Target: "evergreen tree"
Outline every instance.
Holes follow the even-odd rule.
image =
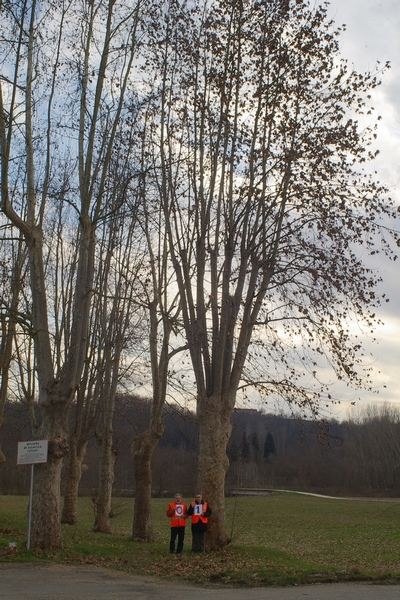
[[[266,438],[264,446],[264,459],[267,460],[271,454],[276,454],[276,449],[274,440],[273,436],[270,431],[269,433],[268,431]]]
[[[243,462],[249,462],[251,453],[250,450],[250,446],[248,441],[246,432],[244,430],[242,438],[241,454],[241,458]]]
[[[253,432],[251,439],[251,451],[252,459],[254,462],[258,462],[259,456],[259,449],[260,451],[258,436],[256,432]]]

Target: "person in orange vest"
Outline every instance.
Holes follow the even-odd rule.
[[[170,553],[174,553],[176,540],[178,538],[176,553],[178,554],[182,553],[184,541],[185,533],[186,520],[188,516],[187,511],[187,505],[182,502],[182,496],[180,493],[176,493],[174,497],[174,502],[170,503],[166,512],[166,514],[170,519],[170,529],[171,533],[170,542]]]
[[[203,500],[201,493],[197,493],[194,502],[191,502],[187,512],[188,516],[191,516],[192,546],[192,552],[205,552],[205,537],[208,526],[208,519],[211,515],[212,511],[208,503]]]

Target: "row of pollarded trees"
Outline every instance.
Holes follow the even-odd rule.
[[[38,468],[34,486],[32,547],[53,549],[61,545],[60,475],[63,458],[71,451],[71,478],[77,480],[94,405],[101,404],[102,421],[98,434],[102,450],[101,473],[103,495],[97,499],[96,529],[106,530],[113,468],[112,415],[121,372],[152,389],[152,407],[147,429],[132,440],[137,493],[132,537],[151,540],[151,457],[163,431],[161,416],[169,385],[186,384],[185,394],[195,392],[199,430],[198,485],[213,500],[213,519],[208,542],[211,549],[226,544],[224,488],[232,414],[238,392],[251,385],[263,394],[276,395],[317,415],[320,399],[329,400],[330,389],[318,377],[320,366],[357,387],[364,384],[358,370],[361,345],[349,335],[349,318],[373,326],[376,276],[359,259],[357,247],[367,256],[381,237],[381,219],[385,219],[383,251],[391,257],[390,226],[395,213],[385,189],[356,167],[374,155],[368,150],[374,133],[367,129],[360,132],[356,117],[369,109],[369,91],[378,85],[377,73],[352,73],[338,56],[338,35],[326,19],[326,9],[300,2],[182,1],[125,2],[4,2],[0,6],[3,28],[0,106],[1,202],[5,283],[13,281],[2,301],[2,404],[12,362],[24,352],[31,364],[17,380],[29,402],[37,395],[41,413],[40,423],[34,423],[35,436],[49,439],[49,460]],[[142,349],[141,326],[148,341]]]

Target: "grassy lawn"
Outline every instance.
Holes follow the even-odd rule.
[[[171,579],[179,578],[194,582],[254,586],[283,585],[328,581],[365,580],[400,582],[400,501],[335,500],[285,493],[276,493],[269,497],[243,497],[227,500],[227,525],[233,541],[223,552],[195,555],[190,554],[191,536],[188,523],[184,552],[181,556],[168,554],[169,522],[165,514],[169,499],[153,499],[153,520],[157,541],[150,545],[130,541],[134,500],[115,498],[114,502],[113,535],[94,534],[91,530],[94,519],[92,501],[82,497],[79,502],[79,524],[75,526],[63,526],[64,538],[64,550],[50,553],[36,553],[26,550],[27,522],[26,514],[27,498],[0,495],[0,562],[42,561],[47,560],[65,563],[82,564],[95,564],[125,571],[133,574],[148,575]],[[17,549],[8,549],[11,541],[17,542]]]

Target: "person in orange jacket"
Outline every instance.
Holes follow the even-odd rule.
[[[170,519],[170,529],[171,533],[170,542],[170,553],[174,553],[176,540],[178,538],[176,553],[178,554],[182,553],[184,541],[185,533],[186,520],[188,516],[187,511],[187,505],[182,502],[182,496],[180,493],[176,493],[174,497],[174,502],[170,503],[166,512],[166,514]]]
[[[203,500],[201,493],[197,493],[195,497],[195,501],[191,503],[187,512],[191,519],[192,543],[192,552],[205,552],[205,536],[208,526],[208,517],[211,515],[212,511],[208,503]]]

